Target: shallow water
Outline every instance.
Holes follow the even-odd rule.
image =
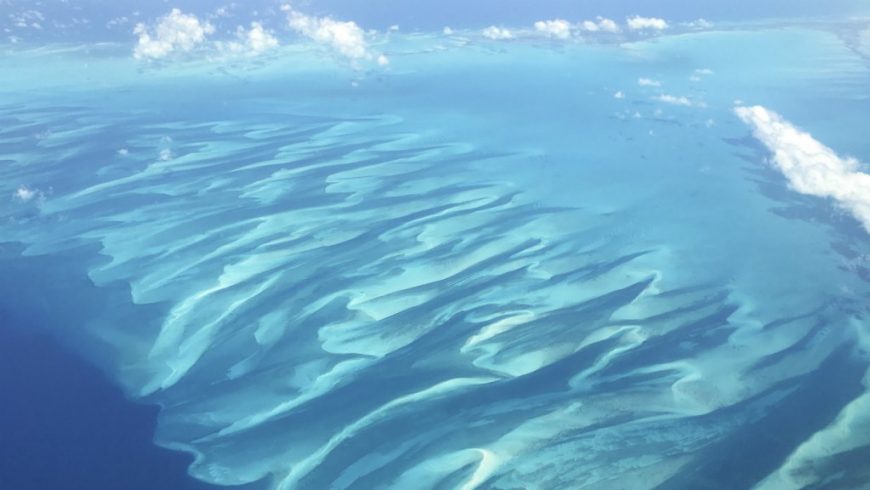
[[[307,50],[287,48],[264,61],[220,64],[205,62],[144,68],[115,46],[89,51],[74,47],[15,51],[0,61],[0,69],[16,67],[18,83],[0,88],[0,195],[13,196],[24,186],[35,193],[30,199],[8,199],[0,209],[5,275],[2,308],[45,330],[99,368],[134,400],[161,406],[155,442],[197,456],[189,471],[203,482],[231,485],[270,479],[276,488],[859,488],[870,480],[863,458],[870,446],[868,330],[870,238],[858,220],[831,201],[797,193],[768,161],[771,153],[732,112],[736,102],[770,107],[840,154],[870,162],[870,142],[858,129],[870,125],[868,63],[844,42],[840,26],[776,26],[670,36],[626,44],[562,44],[539,40],[495,43],[465,36],[410,35],[394,39],[388,71],[356,72]],[[668,104],[661,96],[686,97],[687,104]],[[640,78],[658,81],[661,87],[641,86]]]

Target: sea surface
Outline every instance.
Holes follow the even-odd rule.
[[[0,98],[0,330],[3,397],[0,488],[188,489],[230,484],[273,489],[870,489],[870,234],[859,213],[835,199],[800,192],[774,163],[778,154],[734,108],[764,107],[867,173],[870,152],[870,44],[851,23],[751,23],[622,42],[567,42],[533,37],[494,42],[474,32],[390,34],[388,67],[353,67],[306,45],[286,45],[262,57],[142,63],[121,43],[2,47]]]

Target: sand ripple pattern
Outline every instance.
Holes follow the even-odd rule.
[[[668,283],[668,267],[680,266],[665,247],[641,247],[614,230],[610,217],[582,208],[553,208],[531,201],[519,184],[485,170],[498,160],[521,160],[529,156],[403,132],[402,120],[382,115],[347,120],[288,114],[277,127],[273,118],[165,123],[145,114],[117,116],[71,107],[37,110],[6,106],[2,112],[0,190],[11,196],[21,181],[42,194],[8,205],[2,212],[4,241],[24,244],[24,255],[80,254],[90,280],[100,289],[122,291],[125,299],[88,314],[81,331],[64,332],[136,398],[162,405],[156,442],[197,454],[191,474],[210,483],[239,484],[265,479],[276,489],[416,488],[425,489],[705,488],[711,481],[741,489],[765,481],[770,488],[796,488],[837,466],[838,451],[868,451],[864,386],[868,339],[859,337],[862,312],[839,305],[815,305],[781,318],[755,319],[742,314],[740,295],[722,283]],[[781,415],[824,399],[828,419],[804,424]],[[88,142],[119,140],[125,151]]]

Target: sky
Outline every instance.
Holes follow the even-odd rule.
[[[419,1],[397,0],[372,0],[364,2],[345,0],[312,0],[311,6],[359,19],[366,19],[376,23],[381,19],[398,18],[412,26],[424,29],[446,23],[466,27],[475,27],[489,23],[520,24],[546,17],[586,18],[599,15],[618,18],[636,15],[665,17],[678,21],[686,21],[702,18],[710,20],[743,20],[760,18],[857,15],[870,12],[870,2],[859,0],[833,0],[822,2],[815,0],[770,0],[756,1],[734,0],[483,0],[425,0]]]
[[[722,22],[790,18],[838,18],[870,15],[870,0],[764,0],[760,1],[688,0],[368,0],[296,0],[291,2],[294,8],[312,15],[326,15],[354,21],[364,28],[382,30],[397,24],[405,31],[422,30],[439,30],[448,25],[455,28],[481,28],[490,25],[518,26],[549,18],[577,20],[599,16],[621,19],[636,15],[661,17],[676,22],[684,22],[703,18],[710,21]],[[85,40],[96,41],[120,41],[133,39],[133,26],[137,22],[149,22],[175,8],[201,16],[212,15],[223,7],[226,16],[246,22],[256,19],[266,25],[278,25],[281,19],[281,7],[287,0],[214,1],[210,0],[168,0],[143,2],[108,0],[0,0],[0,40],[7,43],[11,39],[38,42]]]

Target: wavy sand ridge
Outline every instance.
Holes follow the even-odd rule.
[[[827,324],[848,324],[848,315],[828,308],[771,319],[752,318],[727,284],[669,284],[667,271],[679,266],[665,245],[650,247],[614,238],[610,217],[580,208],[553,208],[529,200],[519,183],[482,171],[482,162],[529,158],[520,152],[496,152],[403,132],[401,121],[384,115],[346,120],[283,115],[281,125],[262,120],[156,124],[138,115],[111,122],[84,109],[28,112],[6,107],[1,140],[14,146],[42,127],[53,128],[31,153],[5,154],[4,179],[58,183],[42,201],[10,209],[2,226],[8,237],[27,245],[26,255],[50,254],[84,243],[99,244],[103,258],[89,269],[90,280],[104,289],[128,284],[134,305],[159,305],[164,314],[140,319],[109,310],[88,320],[88,332],[70,332],[112,352],[94,357],[135,397],[162,404],[157,442],[197,453],[192,475],[214,483],[237,484],[272,476],[276,488],[375,488],[382,482],[415,482],[415,488],[676,488],[706,456],[712,459],[746,435],[742,428],[761,423],[795,402],[822,374],[841,373],[858,396],[865,361],[847,354],[853,328],[828,329]],[[109,133],[121,138],[129,152],[120,156],[99,147],[88,135]],[[70,180],[61,177],[72,162],[81,166]]]

